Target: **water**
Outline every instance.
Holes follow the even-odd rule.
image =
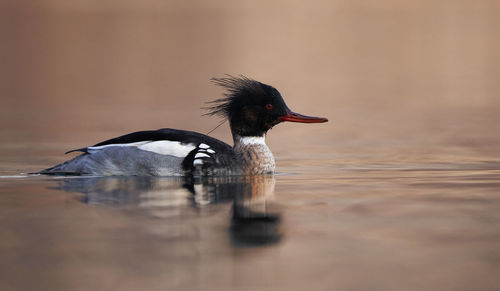
[[[238,289],[295,290],[494,290],[498,288],[500,265],[500,198],[500,162],[406,164],[400,163],[337,163],[331,160],[284,160],[280,163],[279,172],[276,176],[203,179],[192,181],[180,178],[118,177],[87,177],[3,176],[0,180],[0,245],[2,290],[80,290],[116,288],[122,290],[186,289],[191,290],[233,290]]]

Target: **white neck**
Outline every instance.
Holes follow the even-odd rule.
[[[234,142],[235,140],[235,145],[238,144],[245,145],[243,146],[256,145],[265,145],[265,136],[243,136],[245,137],[239,136],[235,136]]]

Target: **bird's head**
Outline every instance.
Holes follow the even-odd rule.
[[[215,84],[225,88],[227,90],[223,98],[209,102],[210,106],[205,108],[209,110],[208,115],[217,115],[229,120],[230,125],[233,135],[244,136],[263,136],[270,129],[277,124],[285,121],[307,123],[320,123],[327,122],[328,118],[306,116],[294,112],[289,109],[278,90],[271,86],[243,76],[236,77],[230,76],[222,78],[213,78],[211,79]]]

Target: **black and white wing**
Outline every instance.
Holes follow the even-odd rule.
[[[227,144],[214,138],[196,132],[171,129],[160,129],[160,130],[136,132],[104,141],[89,147],[77,149],[69,152],[79,151],[85,153],[71,160],[40,172],[42,174],[65,174],[116,175],[138,175],[171,176],[184,175],[200,169],[202,174],[206,174],[209,169],[230,166],[232,159],[232,148]]]

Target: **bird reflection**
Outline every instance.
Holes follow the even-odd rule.
[[[246,177],[246,183],[239,183],[243,189],[235,194],[233,206],[233,212],[230,230],[231,241],[234,246],[239,247],[253,246],[270,244],[278,242],[281,238],[279,230],[280,218],[279,213],[272,211],[270,201],[273,199],[275,182],[274,177],[271,178],[263,176],[254,176],[250,177]]]
[[[184,217],[194,215],[205,215],[221,209],[214,206],[232,203],[231,218],[229,229],[229,235],[231,243],[234,247],[248,247],[269,245],[279,242],[282,236],[279,228],[281,220],[280,215],[272,201],[274,197],[275,179],[272,175],[260,176],[205,177],[201,178],[186,177],[172,178],[144,177],[87,177],[61,178],[56,189],[68,192],[76,192],[84,194],[80,201],[88,204],[131,209],[137,209],[155,217],[165,218],[170,217]]]

